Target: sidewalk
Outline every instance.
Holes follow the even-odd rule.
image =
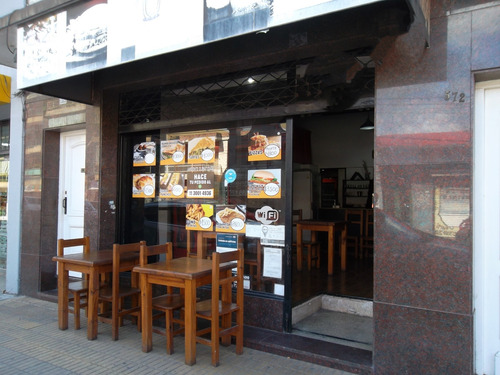
[[[120,328],[120,340],[112,342],[110,325],[100,323],[98,340],[88,341],[86,337],[86,321],[82,318],[82,328],[77,331],[73,329],[73,319],[70,313],[68,330],[60,331],[57,325],[57,304],[37,299],[19,296],[0,300],[0,373],[5,374],[133,374],[204,374],[241,374],[260,375],[265,374],[282,375],[310,375],[315,374],[346,375],[351,374],[342,371],[255,350],[245,347],[243,355],[235,355],[234,346],[221,347],[219,367],[212,367],[211,362],[210,348],[202,345],[197,345],[197,363],[191,367],[184,364],[183,337],[174,338],[175,352],[172,356],[165,355],[165,337],[153,334],[153,351],[146,353],[141,352],[141,337],[135,326],[129,324]]]

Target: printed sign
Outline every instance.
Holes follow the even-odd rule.
[[[142,143],[134,145],[133,162],[133,166],[150,166],[156,164],[156,147],[155,142],[142,142]]]
[[[281,160],[281,136],[274,136],[268,137],[264,135],[258,133],[254,133],[254,135],[250,137],[248,149],[248,161],[280,160]]]
[[[160,165],[168,165],[183,164],[185,161],[185,143],[179,140],[165,140],[161,142],[161,156]]]
[[[276,210],[269,206],[265,206],[255,211],[255,219],[265,225],[268,225],[278,221],[279,219],[279,214],[278,210]]]
[[[184,190],[186,174],[182,173],[174,172],[167,172],[160,174],[160,181],[159,185],[160,189],[159,196],[162,198],[184,198],[185,194],[185,188]]]
[[[238,246],[238,237],[237,235],[227,234],[217,234],[216,241],[216,251],[219,252],[224,252],[237,250]]]
[[[132,193],[133,198],[151,198],[155,196],[155,174],[134,174],[133,176]]]
[[[186,229],[188,230],[213,231],[213,223],[212,219],[214,210],[213,205],[207,204],[187,204],[186,209]]]
[[[214,179],[215,177],[214,172],[203,171],[205,172],[191,172],[187,173],[187,192],[186,194],[187,198],[214,198]]]
[[[188,164],[209,163],[213,163],[215,160],[215,136],[211,136],[209,137],[194,138],[188,142]]]
[[[247,196],[249,199],[258,198],[281,198],[281,169],[272,169],[268,170],[248,170],[248,183]]]
[[[242,205],[216,205],[216,232],[245,233],[246,211],[246,206]]]

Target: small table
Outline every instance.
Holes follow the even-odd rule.
[[[321,231],[328,232],[328,274],[331,275],[333,274],[335,236],[335,231],[341,231],[341,237],[340,251],[341,255],[341,270],[345,272],[346,266],[346,244],[347,222],[343,221],[328,221],[306,220],[300,220],[296,222],[297,228],[297,269],[302,271],[302,230],[311,230],[311,240],[316,242],[316,232]]]
[[[68,289],[69,271],[81,272],[89,275],[89,289],[87,299],[88,307],[87,340],[93,340],[97,338],[98,324],[98,313],[99,279],[100,274],[112,272],[113,260],[113,250],[104,250],[102,251],[92,251],[87,254],[81,253],[69,254],[62,256],[55,256],[51,259],[58,262],[58,321],[59,329],[64,330],[68,328]],[[139,252],[137,256],[127,257],[125,262],[126,268],[131,270],[139,261]]]
[[[134,267],[133,271],[140,274],[141,294],[142,342],[142,348],[143,352],[148,352],[152,350],[152,285],[155,284],[176,287],[184,289],[185,303],[185,364],[192,365],[196,363],[196,288],[203,285],[211,284],[212,280],[212,261],[207,259],[183,257],[171,260],[140,266]],[[230,272],[234,265],[232,263],[221,265],[221,272]],[[231,293],[228,293],[228,297],[231,298]]]

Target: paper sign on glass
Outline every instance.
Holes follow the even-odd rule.
[[[212,219],[214,210],[213,205],[207,204],[187,204],[186,209],[186,229],[190,230],[211,231],[213,230],[213,223]]]
[[[156,164],[156,147],[155,142],[142,142],[142,143],[134,145],[133,156],[133,166],[150,166]]]
[[[151,198],[155,196],[155,174],[134,174],[133,176],[132,193],[133,198]]]
[[[184,173],[172,172],[168,172],[160,174],[160,187],[159,196],[162,198],[184,198],[185,194],[184,188],[186,175]]]
[[[248,170],[248,185],[247,196],[249,199],[256,198],[281,198],[281,169],[271,169],[267,170]]]
[[[185,161],[185,145],[183,141],[177,140],[165,140],[161,142],[161,156],[160,165],[168,165],[183,164]]]
[[[195,138],[188,142],[188,164],[209,163],[213,163],[215,160],[215,136]]]
[[[246,221],[246,205],[216,205],[216,232],[241,233],[245,233],[246,229],[245,221]]]
[[[281,136],[272,136],[268,137],[264,135],[258,133],[254,133],[253,137],[250,137],[248,149],[248,161],[281,160]]]

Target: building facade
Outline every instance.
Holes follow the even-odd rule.
[[[498,290],[487,287],[496,276],[486,272],[498,259],[498,248],[479,243],[475,222],[490,221],[488,204],[475,195],[489,173],[480,174],[478,151],[489,141],[477,133],[489,120],[491,113],[490,94],[500,73],[500,5],[495,2],[467,1],[455,2],[369,1],[353,6],[314,13],[312,4],[298,19],[274,25],[272,19],[286,13],[279,2],[256,2],[252,12],[229,1],[226,7],[212,6],[210,0],[191,15],[203,22],[203,44],[193,43],[187,30],[180,30],[178,38],[185,36],[187,47],[147,56],[140,49],[155,19],[167,20],[163,9],[145,1],[141,9],[143,29],[125,37],[136,41],[114,53],[108,47],[104,62],[129,62],[103,65],[102,45],[112,46],[111,29],[91,28],[80,40],[74,28],[73,49],[66,61],[67,77],[50,71],[50,65],[33,65],[29,60],[31,32],[38,25],[50,30],[63,11],[68,19],[107,2],[69,2],[46,10],[37,23],[34,15],[16,20],[25,55],[19,68],[22,88],[26,89],[23,202],[19,292],[37,297],[56,287],[54,261],[56,240],[65,233],[59,219],[70,209],[83,212],[82,233],[90,236],[93,249],[107,249],[114,243],[145,239],[149,242],[173,241],[178,257],[189,251],[196,233],[207,231],[243,235],[245,252],[263,259],[262,269],[249,271],[245,302],[245,323],[249,326],[284,332],[291,331],[295,268],[292,251],[293,172],[297,164],[310,164],[322,140],[332,140],[317,165],[335,166],[335,151],[343,141],[325,135],[309,140],[302,124],[319,119],[320,128],[334,126],[336,115],[355,116],[374,111],[373,161],[356,172],[373,182],[374,231],[373,236],[373,348],[369,365],[353,362],[338,367],[360,372],[383,374],[493,374],[498,341],[488,337],[490,330],[498,332],[498,318],[486,318],[484,306],[490,298],[498,300]],[[67,140],[62,135],[85,130],[84,164],[77,167],[76,179],[81,178],[70,191],[83,190],[84,199],[71,205],[71,197],[61,185],[64,166],[60,161]],[[252,182],[259,170],[273,173],[273,191]],[[244,215],[239,226],[226,226],[220,212]],[[251,14],[251,28],[224,39],[224,30],[240,28]],[[265,135],[276,153],[259,153],[259,136]],[[189,213],[199,208],[212,219],[208,227]],[[46,80],[34,67],[44,66]],[[76,57],[87,52],[85,65]],[[174,161],[174,152],[181,152],[180,160]],[[200,139],[208,144],[198,151]]]

